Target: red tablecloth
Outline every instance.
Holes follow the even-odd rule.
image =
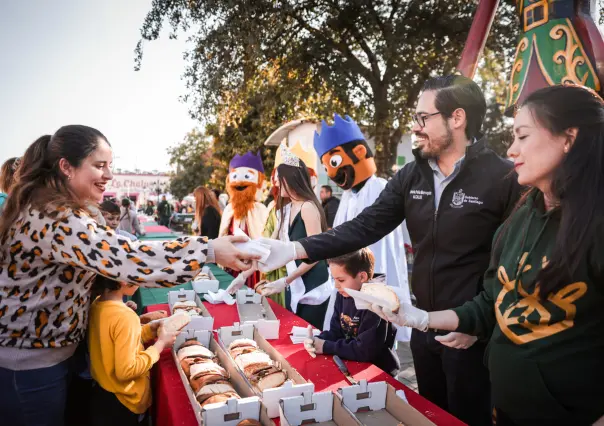
[[[306,379],[314,383],[316,391],[334,391],[349,384],[330,356],[319,355],[313,360],[301,344],[293,345],[288,335],[293,325],[306,327],[308,323],[270,300],[272,309],[280,321],[280,338],[268,342]],[[165,349],[154,369],[154,385],[155,417],[157,426],[196,426],[196,420],[170,351]],[[403,389],[410,404],[436,424],[457,426],[465,424],[428,401],[377,367],[371,364],[349,361],[345,361],[350,372],[356,380],[365,379],[371,382],[386,381],[397,389]],[[204,302],[207,309],[214,318],[214,329],[229,325],[240,320],[235,306],[229,306],[225,304],[214,305]],[[168,310],[168,304],[148,306],[147,311]]]

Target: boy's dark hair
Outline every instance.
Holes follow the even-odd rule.
[[[119,281],[112,280],[102,275],[98,274],[96,277],[92,287],[93,294],[98,294],[98,295],[102,294],[105,290],[114,291],[119,290],[121,286]]]
[[[333,191],[331,186],[329,185],[322,185],[322,188],[326,190],[329,194],[333,194]]]
[[[115,202],[108,200],[106,200],[100,204],[100,207],[101,211],[110,214],[119,214],[121,213],[120,208]]]
[[[435,106],[444,118],[449,118],[456,109],[460,108],[465,111],[467,123],[465,131],[467,139],[480,138],[482,125],[486,114],[486,101],[483,93],[479,86],[472,80],[466,77],[459,75],[447,75],[449,76],[438,77],[427,80],[424,84],[423,91],[436,91]]]
[[[374,253],[367,247],[348,254],[334,258],[328,259],[328,263],[342,266],[348,274],[354,277],[361,272],[366,272],[368,275],[368,279],[373,279],[375,260]]]

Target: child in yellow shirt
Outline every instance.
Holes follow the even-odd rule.
[[[141,326],[139,316],[123,303],[123,296],[130,296],[137,290],[137,286],[118,282],[98,275],[94,285],[100,295],[91,305],[88,338],[92,378],[96,381],[91,400],[91,425],[96,426],[137,426],[152,402],[150,375],[151,368],[159,359],[160,354],[164,348],[169,347],[174,343],[177,332],[170,332],[162,327],[160,322]],[[157,342],[145,350],[142,343],[151,341],[157,337]]]

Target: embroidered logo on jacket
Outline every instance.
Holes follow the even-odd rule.
[[[453,193],[452,200],[450,205],[454,208],[462,208],[464,204],[473,204],[480,205],[484,204],[482,200],[481,201],[478,197],[466,195],[461,188],[459,190]]]
[[[510,280],[504,267],[500,266],[498,270],[498,278],[503,287],[499,293],[495,305],[495,311],[498,324],[505,335],[514,343],[520,345],[551,336],[573,327],[576,314],[575,302],[586,294],[587,286],[585,282],[576,282],[568,285],[553,294],[549,295],[546,301],[540,301],[540,285],[536,285],[532,293],[528,293],[524,288],[520,280],[516,285],[516,280]],[[525,265],[528,253],[524,253],[518,264],[524,274],[532,269],[531,265]],[[542,260],[541,269],[547,265],[547,259],[545,256]],[[517,285],[518,300],[514,300],[514,290]]]

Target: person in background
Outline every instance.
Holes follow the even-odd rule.
[[[168,227],[170,222],[170,217],[171,219],[173,209],[171,205],[167,200],[164,194],[161,201],[158,205],[157,209],[157,213],[160,225]]]
[[[604,373],[602,352],[604,348],[604,187],[604,102],[594,91],[578,86],[552,86],[534,92],[528,96],[516,113],[514,125],[514,141],[506,153],[513,159],[519,183],[531,188],[521,199],[513,213],[498,230],[494,238],[490,265],[485,274],[483,289],[474,299],[452,309],[430,311],[402,305],[396,315],[380,305],[372,305],[371,309],[387,320],[422,330],[433,329],[457,331],[490,340],[486,360],[489,368],[497,426],[523,425],[540,426],[604,424]]]
[[[328,227],[330,229],[332,228],[340,202],[340,200],[333,196],[333,192],[331,186],[327,185],[322,185],[320,192],[320,197],[325,214]]]
[[[145,214],[150,217],[153,217],[154,213],[155,215],[155,210],[153,201],[149,200],[148,199],[147,204],[145,211]]]
[[[363,248],[352,253],[328,260],[329,268],[337,290],[336,300],[329,330],[323,332],[313,339],[306,339],[305,344],[306,349],[317,354],[336,355],[347,360],[372,363],[393,376],[398,375],[400,364],[397,356],[393,349],[397,330],[392,324],[366,309],[360,310],[356,308],[354,300],[343,289],[347,288],[359,291],[362,285],[373,278],[375,259],[369,248]]]
[[[105,225],[114,230],[117,234],[128,238],[134,241],[138,239],[136,236],[124,230],[119,228],[120,224],[121,211],[119,206],[113,201],[106,200],[100,204],[100,210],[105,220]]]
[[[195,220],[193,224],[193,230],[196,235],[202,235],[212,239],[218,237],[219,229],[221,218],[221,212],[220,207],[213,191],[205,187],[199,186],[194,190],[193,194],[195,198]]]
[[[290,152],[284,146],[283,151],[284,162],[277,167],[277,173],[280,191],[277,206],[285,206],[289,199],[290,207],[286,209],[282,208],[278,211],[280,216],[279,226],[274,233],[274,238],[285,241],[295,241],[327,230],[324,212],[312,188],[310,175],[304,162]],[[285,291],[285,304],[286,308],[317,328],[322,329],[331,291],[333,287],[330,280],[326,261],[311,263],[291,261],[286,264],[287,276],[266,284],[262,292],[263,296],[268,296]]]
[[[140,224],[137,213],[132,204],[130,199],[124,198],[121,203],[122,207],[121,212],[119,229],[135,235],[138,237],[144,235],[144,233],[141,229]]]
[[[20,161],[19,157],[14,157],[7,160],[2,166],[0,170],[0,214],[2,211],[3,205],[7,197],[11,187],[14,181],[16,171],[17,171]]]
[[[234,269],[247,270],[250,262],[260,257],[239,251],[233,243],[248,241],[244,238],[231,236],[208,241],[200,237],[183,237],[170,242],[152,241],[130,241],[97,222],[86,208],[101,199],[108,183],[113,177],[112,170],[113,152],[105,136],[96,129],[81,124],[60,127],[54,134],[41,136],[26,151],[21,160],[18,178],[13,185],[0,220],[0,349],[0,423],[13,426],[63,426],[68,386],[76,348],[83,339],[87,328],[92,283],[98,274],[141,286],[168,287],[185,283],[195,278],[206,262],[217,263]]]
[[[94,301],[90,309],[90,318],[88,334],[88,340],[90,359],[90,371],[94,382],[90,404],[90,421],[93,426],[137,426],[142,419],[152,403],[152,394],[150,370],[158,360],[163,349],[172,346],[179,332],[162,327],[160,322],[152,323],[141,326],[139,316],[122,302],[123,298],[130,296],[138,289],[137,285],[112,280],[98,275],[92,289],[101,295]],[[143,348],[143,343],[154,343],[146,349]]]

